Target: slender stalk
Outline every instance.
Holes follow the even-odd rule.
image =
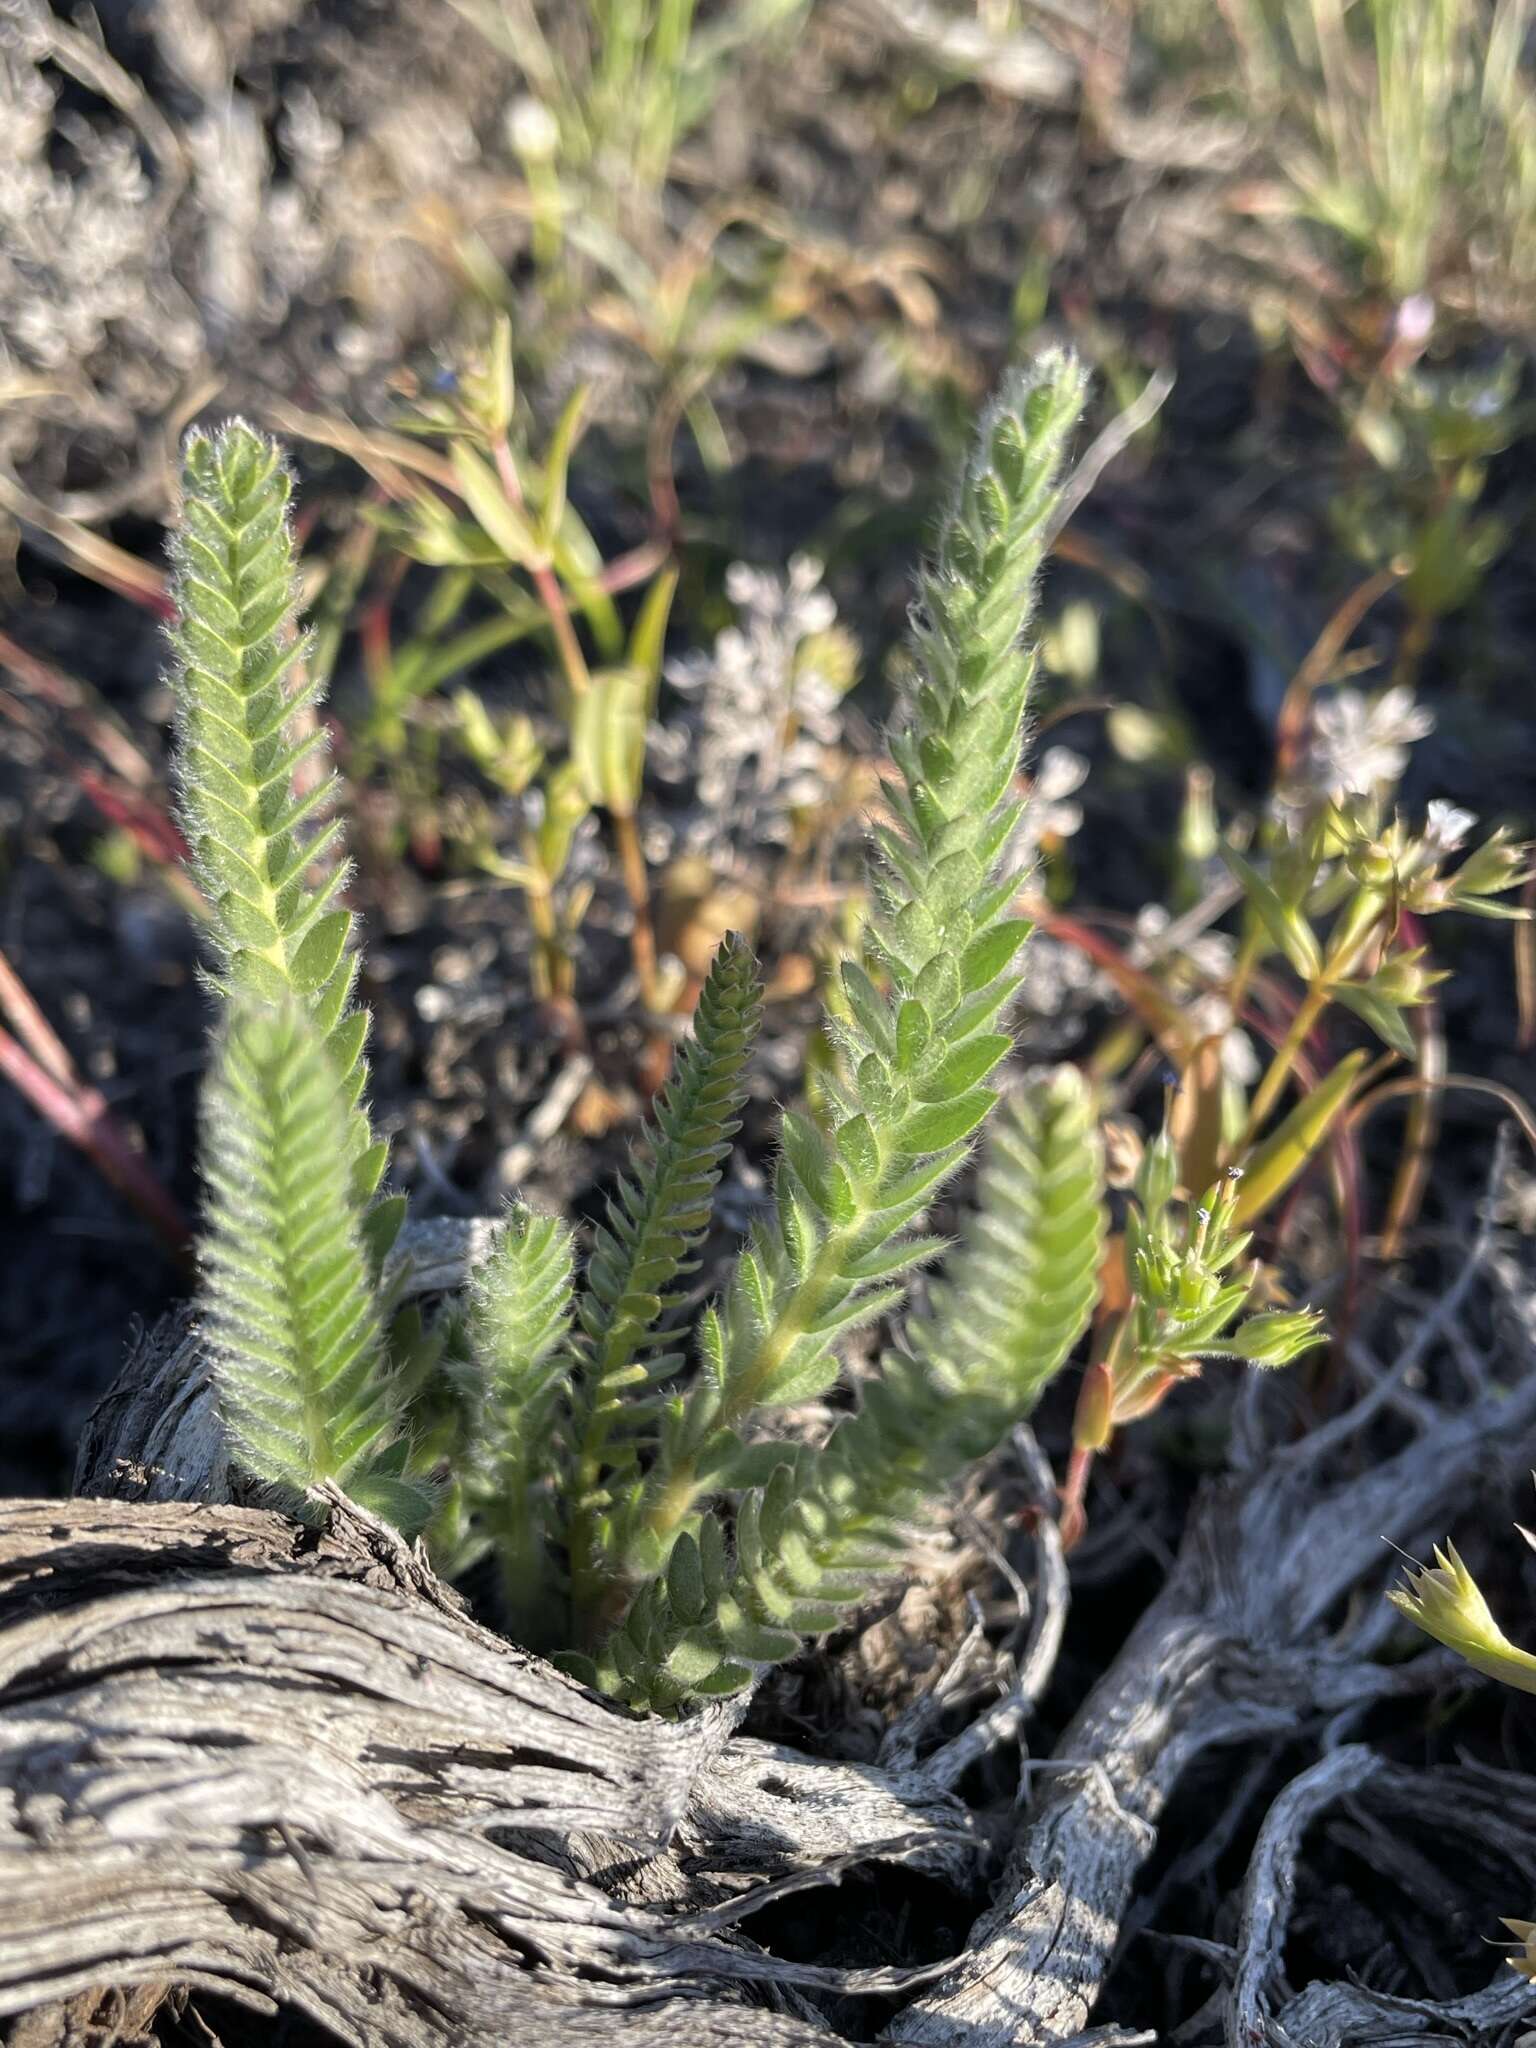
[[[537,942],[534,960],[534,994],[541,999],[570,996],[569,961],[561,945],[552,894],[537,865],[537,850],[525,835],[524,849],[527,877],[522,886],[530,920]]]
[[[1276,1104],[1307,1039],[1333,997],[1334,986],[1350,977],[1376,938],[1388,900],[1376,889],[1362,889],[1347,907],[1332,934],[1329,952],[1318,975],[1306,990],[1291,1023],[1255,1093],[1245,1127],[1233,1155],[1238,1158],[1253,1143],[1263,1123]]]
[[[563,592],[551,565],[545,560],[530,563],[530,573],[541,602],[546,610],[567,683],[574,697],[584,696],[591,687],[590,673]],[[513,455],[506,434],[501,434],[494,441],[493,454],[498,476],[508,500],[521,512],[525,509],[525,502]]]
[[[1231,979],[1226,994],[1228,1006],[1234,1019],[1240,1016],[1252,976],[1262,952],[1264,941],[1263,929],[1256,918],[1251,920],[1239,947]]]
[[[615,811],[610,813],[622,877],[632,916],[631,951],[646,1007],[655,1011],[660,1005],[657,945],[650,900],[648,872],[633,813]]]
[[[1244,1129],[1235,1151],[1239,1157],[1255,1140],[1259,1131],[1278,1101],[1298,1056],[1330,999],[1330,988],[1327,980],[1320,980],[1308,988],[1294,1014],[1291,1024],[1255,1092]]]
[[[632,815],[611,811],[615,842],[632,916],[631,950],[647,1008],[658,1008],[659,987],[654,922],[651,909],[648,871]],[[530,573],[549,620],[570,694],[576,700],[591,690],[591,677],[560,582],[547,560],[530,564]],[[504,433],[496,438],[493,451],[498,475],[508,499],[520,511],[524,509],[523,495],[509,441]]]

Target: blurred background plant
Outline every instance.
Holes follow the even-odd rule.
[[[454,736],[484,776],[525,814],[510,863],[473,830],[466,837],[492,872],[524,889],[537,939],[538,994],[569,1006],[573,988],[569,935],[580,923],[579,899],[557,908],[581,825],[592,807],[607,813],[629,904],[631,948],[643,1002],[655,1012],[668,1009],[673,994],[660,979],[646,866],[636,816],[642,792],[645,749],[676,578],[663,549],[648,546],[607,565],[569,498],[568,477],[587,395],[579,387],[564,404],[541,461],[531,456],[517,411],[510,320],[497,317],[488,349],[437,395],[424,395],[401,424],[414,434],[445,440],[448,456],[417,462],[395,504],[376,509],[374,520],[389,549],[364,643],[364,664],[373,703],[355,733],[356,773],[367,775],[381,757],[400,764],[412,752],[410,711],[488,656],[537,632],[556,661],[544,710],[564,743],[553,761],[525,711],[496,722],[466,684],[453,696]],[[398,651],[391,645],[389,595],[406,560],[437,571]],[[613,597],[636,585],[644,590],[627,633]],[[584,627],[598,659],[589,662]],[[435,739],[442,721],[424,721]],[[489,617],[465,618],[490,604]]]
[[[519,67],[528,90],[507,111],[508,135],[533,187],[542,262],[556,263],[571,223],[578,237],[636,233],[636,216],[655,215],[676,151],[708,118],[745,51],[773,37],[783,48],[807,11],[808,0],[739,0],[702,18],[696,0],[587,0],[542,18],[531,0],[450,0],[458,12]],[[583,217],[595,200],[603,215],[601,226]]]

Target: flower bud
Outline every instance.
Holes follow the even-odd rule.
[[[1386,889],[1392,885],[1397,875],[1397,864],[1391,849],[1381,839],[1359,843],[1352,847],[1346,855],[1346,864],[1351,874],[1358,882],[1372,889]]]
[[[1475,1668],[1523,1691],[1536,1691],[1536,1658],[1511,1642],[1497,1624],[1478,1585],[1452,1544],[1447,1543],[1444,1549],[1435,1549],[1436,1565],[1410,1571],[1405,1586],[1388,1594],[1391,1601],[1426,1633],[1460,1655]]]
[[[1466,898],[1500,893],[1523,883],[1529,872],[1529,847],[1510,841],[1505,828],[1499,828],[1479,847],[1473,850],[1451,878],[1453,900],[1463,902]]]
[[[532,95],[523,95],[513,102],[506,115],[507,138],[515,154],[525,163],[544,164],[553,161],[559,151],[560,133],[557,119],[548,107]]]
[[[1239,1356],[1246,1362],[1262,1368],[1282,1368],[1323,1339],[1322,1317],[1316,1312],[1309,1310],[1294,1311],[1270,1310],[1251,1316],[1235,1331],[1232,1342]]]
[[[1154,1225],[1172,1197],[1177,1183],[1178,1164],[1175,1147],[1168,1131],[1164,1127],[1146,1148],[1135,1178],[1134,1189],[1148,1222]]]
[[[1420,947],[1390,957],[1371,977],[1367,985],[1371,993],[1398,1007],[1415,1007],[1427,1001],[1433,988],[1448,978],[1447,971],[1433,969],[1427,965],[1427,948]]]

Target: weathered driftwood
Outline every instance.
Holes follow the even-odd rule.
[[[193,1332],[183,1319],[142,1340],[81,1449],[80,1501],[0,1506],[0,2016],[16,2014],[16,2048],[70,2041],[110,1986],[130,2018],[188,1990],[305,2012],[341,2041],[375,2044],[562,2042],[804,2044],[838,2038],[811,2000],[816,1991],[908,1993],[883,2039],[965,2048],[1150,2040],[1149,2030],[1088,2026],[1136,1884],[1184,1766],[1216,1743],[1346,1727],[1365,1704],[1443,1674],[1438,1656],[1395,1667],[1375,1661],[1390,1609],[1373,1597],[1341,1633],[1346,1595],[1382,1584],[1385,1534],[1411,1546],[1438,1532],[1501,1448],[1516,1452],[1536,1419],[1536,1375],[1451,1413],[1421,1402],[1405,1411],[1419,1434],[1394,1458],[1359,1477],[1329,1480],[1353,1430],[1396,1398],[1384,1379],[1350,1418],[1279,1450],[1247,1430],[1248,1468],[1199,1502],[1176,1569],[1031,1785],[994,1904],[947,1973],[847,1972],[782,1962],[750,1943],[752,1910],[876,1856],[964,1884],[978,1874],[978,1838],[951,1788],[990,1745],[1015,1741],[1050,1672],[1065,1610],[1065,1573],[1050,1529],[1040,1543],[1035,1629],[1012,1694],[924,1759],[921,1715],[900,1728],[879,1770],[817,1761],[739,1735],[726,1712],[671,1726],[626,1717],[475,1624],[414,1551],[338,1497],[323,1534],[228,1498],[231,1485]],[[1306,1828],[1348,1788],[1358,1800],[1399,1784],[1367,1750],[1333,1746],[1276,1801],[1254,1851],[1238,1946],[1211,2012],[1212,2040],[1305,2044],[1376,2039],[1383,2024],[1454,2039],[1530,2009],[1530,1989],[1501,1964],[1480,1998],[1410,2008],[1349,1984],[1288,1989],[1278,1964]],[[462,1232],[417,1265],[416,1288],[453,1285],[473,1248]]]
[[[873,1773],[826,1770],[809,1800],[796,1776],[809,1767],[769,1745],[738,1743],[719,1769],[731,1718],[719,1713],[678,1725],[634,1721],[477,1626],[389,1530],[336,1498],[323,1536],[259,1510],[182,1504],[10,1503],[0,1510],[0,2015],[74,1997],[94,1987],[174,1980],[300,2007],[349,2042],[503,2042],[513,2025],[535,2025],[539,2041],[588,2040],[599,2015],[627,2041],[803,2042],[826,2036],[807,2021],[733,2005],[752,1988],[896,1989],[901,1972],[839,1972],[782,1964],[720,1936],[733,1915],[696,1901],[799,1868],[807,1839],[819,1861],[881,1850],[950,1870],[968,1846],[961,1813],[933,1800],[919,1813]],[[659,1858],[671,1843],[675,1889],[704,1866],[688,1910],[663,1913],[595,1884],[592,1872]]]
[[[192,1321],[183,1314],[142,1337],[84,1437],[76,1482],[93,1499],[0,1505],[0,2015],[28,2013],[28,2040],[60,2039],[106,1987],[209,1987],[258,2006],[291,2005],[357,2043],[504,2042],[516,2026],[555,2047],[619,2030],[624,2042],[788,2043],[828,2038],[794,1988],[893,1990],[907,1975],[795,1967],[759,1953],[734,1928],[756,1904],[805,1879],[878,1855],[964,1881],[977,1855],[965,1808],[914,1777],[811,1761],[779,1746],[733,1738],[727,1710],[674,1726],[622,1714],[474,1623],[416,1553],[337,1495],[323,1534],[229,1497],[233,1486]],[[429,1293],[461,1281],[478,1234],[442,1228],[412,1238],[411,1292]]]
[[[1405,1811],[1432,1827],[1443,1842],[1465,1835],[1485,1857],[1497,1846],[1516,1869],[1525,1866],[1536,1827],[1536,1784],[1504,1773],[1454,1769],[1414,1773],[1392,1766],[1363,1744],[1345,1744],[1327,1751],[1276,1798],[1262,1826],[1245,1883],[1238,1957],[1225,2009],[1224,2048],[1249,2048],[1256,2043],[1328,2044],[1357,2037],[1490,2043],[1500,2028],[1532,2012],[1531,1986],[1513,1971],[1503,1968],[1481,1992],[1451,2002],[1399,1999],[1354,1983],[1314,1983],[1295,1996],[1281,1997],[1283,1947],[1295,1891],[1302,1836],[1328,1809],[1348,1798],[1377,1813],[1380,1845],[1403,1877],[1414,1869],[1391,1834]],[[1429,1870],[1426,1904],[1432,1914],[1444,1909],[1438,1873]]]
[[[1435,1538],[1498,1462],[1498,1448],[1518,1455],[1536,1422],[1536,1374],[1517,1387],[1435,1419],[1406,1449],[1351,1481],[1326,1485],[1326,1462],[1348,1433],[1330,1429],[1258,1459],[1249,1473],[1207,1493],[1197,1506],[1175,1570],[1060,1741],[1014,1849],[993,1909],[976,1924],[964,1961],[897,2016],[887,2038],[932,2048],[1013,2048],[1068,2041],[1085,2027],[1111,1960],[1137,1875],[1157,1842],[1159,1821],[1180,1775],[1195,1757],[1217,1744],[1294,1731],[1311,1717],[1346,1718],[1383,1695],[1432,1683],[1445,1669],[1432,1654],[1403,1667],[1374,1661],[1388,1609],[1380,1599],[1367,1603],[1351,1635],[1331,1626],[1348,1593],[1383,1581],[1384,1537],[1410,1548]],[[1245,1980],[1229,1994],[1234,2010],[1245,2012],[1255,2000]]]

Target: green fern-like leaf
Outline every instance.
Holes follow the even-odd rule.
[[[614,1567],[605,1547],[609,1529],[604,1510],[637,1461],[635,1427],[650,1414],[642,1398],[683,1363],[682,1351],[666,1349],[679,1282],[697,1269],[692,1255],[707,1230],[720,1173],[739,1125],[746,1063],[760,1023],[761,1004],[753,955],[743,938],[729,935],[714,960],[696,1006],[692,1038],[685,1043],[642,1149],[609,1205],[607,1226],[599,1226],[586,1272],[581,1317],[585,1337],[578,1422],[579,1455],[571,1549],[578,1603],[592,1606]]]
[[[348,1098],[312,1017],[293,1001],[274,1007],[237,995],[218,1057],[205,1089],[201,1155],[206,1194],[202,1302],[224,1422],[239,1461],[255,1476],[300,1494],[325,1479],[350,1489],[365,1479],[399,1429],[370,1266],[363,1243],[361,1203],[352,1185],[347,1146]]]
[[[931,1286],[927,1310],[908,1324],[909,1345],[931,1374],[951,1423],[960,1462],[987,1453],[1006,1430],[1028,1415],[1085,1330],[1098,1296],[1105,1235],[1102,1151],[1088,1088],[1076,1068],[1065,1066],[1011,1093],[989,1138],[965,1241],[943,1276]]]
[[[491,1403],[506,1412],[518,1412],[543,1395],[559,1367],[559,1356],[570,1327],[573,1285],[572,1235],[567,1226],[520,1203],[513,1206],[496,1247],[474,1281],[471,1327],[476,1356],[484,1373]]]
[[[288,512],[291,483],[276,444],[238,420],[211,435],[194,431],[183,449],[183,523],[174,547],[178,623],[173,634],[180,813],[197,873],[211,905],[218,987],[273,1002],[302,1001],[317,1020],[348,1098],[347,1148],[359,1193],[372,1193],[384,1166],[384,1147],[374,1144],[361,1103],[367,1018],[352,1001],[357,962],[350,950],[351,918],[341,901],[349,870],[338,857],[341,827],[329,814],[337,783],[324,767],[324,727],[300,715],[319,700],[319,683],[300,679],[307,644],[293,629],[298,593]]]
[[[786,1115],[771,1219],[753,1233],[720,1307],[701,1326],[702,1370],[686,1401],[665,1419],[659,1458],[626,1537],[624,1563],[636,1579],[657,1569],[709,1485],[719,1446],[752,1411],[820,1396],[836,1378],[838,1337],[900,1303],[905,1273],[935,1250],[913,1225],[958,1165],[995,1099],[988,1077],[1011,1042],[998,1026],[1017,985],[1016,957],[1028,927],[1010,913],[1019,878],[1008,857],[1020,811],[1013,790],[1034,656],[1020,645],[1046,540],[1062,451],[1082,404],[1084,378],[1072,359],[1054,355],[1011,383],[985,417],[931,569],[921,580],[921,617],[914,630],[922,677],[890,748],[901,775],[885,791],[892,824],[877,830],[872,945],[889,987],[851,966],[844,976],[853,1022],[832,1024],[844,1078],[827,1078],[832,1133]]]
[[[684,1532],[664,1574],[649,1583],[599,1665],[602,1681],[635,1704],[668,1709],[687,1699],[737,1690],[760,1668],[792,1656],[805,1638],[837,1628],[897,1564],[913,1528],[943,1489],[1026,1417],[1085,1329],[1095,1304],[1104,1238],[1102,1159],[1087,1088],[1074,1069],[1065,1068],[1011,1096],[990,1138],[963,1244],[908,1330],[910,1349],[886,1357],[880,1375],[865,1386],[860,1411],[839,1425],[823,1449],[780,1447],[781,1464],[768,1483],[747,1493],[737,1509],[735,1564],[712,1567],[704,1598],[691,1598],[695,1557],[721,1550],[720,1538]]]
[[[483,1474],[477,1488],[482,1520],[496,1546],[508,1611],[519,1639],[529,1643],[547,1637],[558,1609],[548,1545],[559,1507],[551,1490],[560,1454],[559,1408],[574,1359],[570,1344],[574,1263],[572,1234],[564,1224],[519,1204],[513,1208],[494,1252],[474,1283],[469,1332],[478,1375],[475,1404],[477,1461]]]

